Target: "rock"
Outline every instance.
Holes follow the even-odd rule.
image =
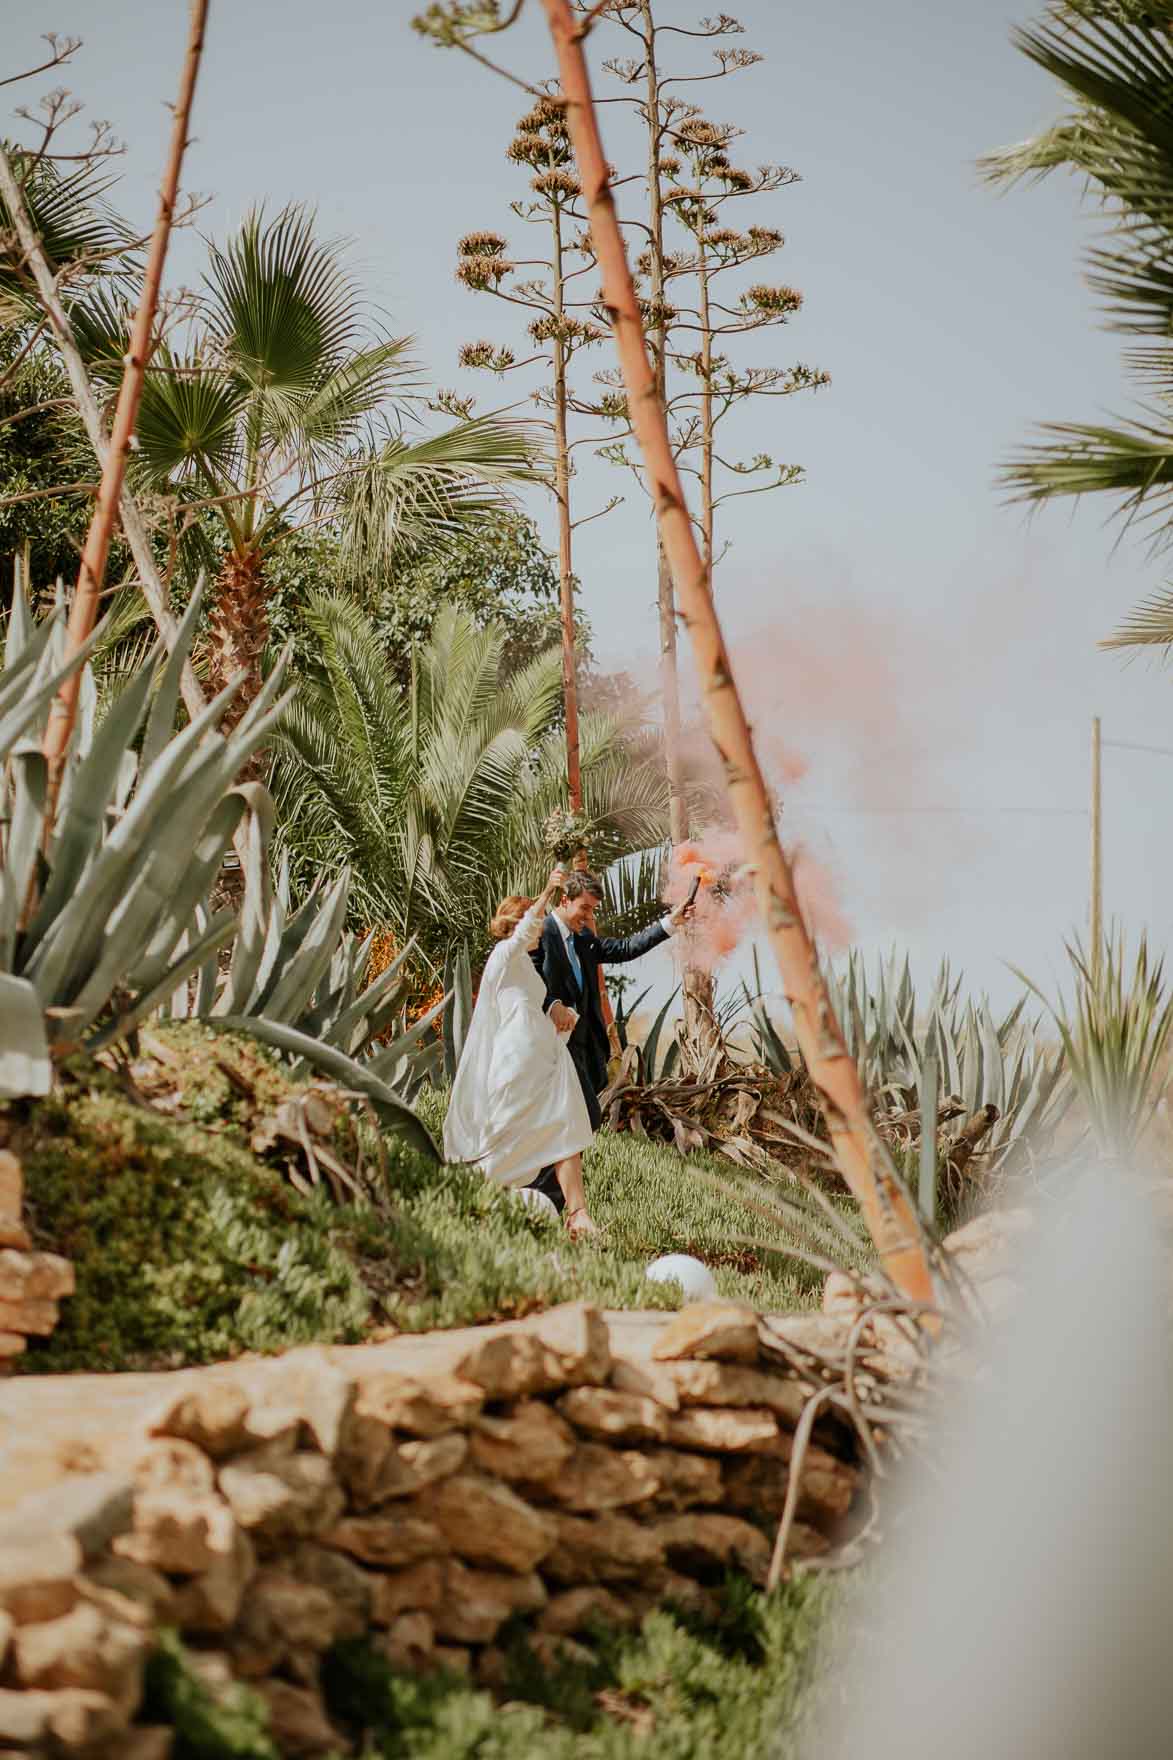
[[[155,1624],[174,1624],[172,1611],[173,1593],[172,1586],[160,1572],[129,1559],[112,1556],[98,1561],[88,1567],[86,1580],[98,1589],[112,1593],[143,1608]]]
[[[283,1563],[289,1574],[299,1582],[324,1590],[334,1602],[337,1638],[342,1639],[363,1636],[371,1622],[374,1594],[383,1579],[373,1578],[346,1555],[316,1542],[304,1541],[299,1543],[284,1556]]]
[[[0,1611],[0,1670],[2,1668],[8,1653],[10,1643],[15,1627],[15,1623],[10,1614]]]
[[[24,1353],[27,1347],[27,1342],[24,1335],[0,1330],[0,1361]]]
[[[250,1439],[246,1426],[251,1403],[241,1387],[233,1381],[204,1379],[189,1391],[167,1401],[161,1409],[147,1421],[150,1434],[172,1436],[187,1441],[215,1460],[220,1460],[247,1447]]]
[[[670,1564],[688,1571],[734,1567],[742,1571],[757,1585],[763,1584],[769,1567],[771,1545],[759,1530],[740,1518],[724,1514],[690,1514],[665,1519],[655,1524],[654,1531]]]
[[[758,1319],[753,1309],[741,1303],[712,1301],[690,1304],[678,1312],[660,1334],[652,1348],[652,1358],[659,1361],[688,1358],[752,1364],[757,1363],[759,1346]]]
[[[215,1471],[209,1456],[192,1442],[172,1436],[159,1436],[148,1439],[134,1463],[134,1481],[138,1490],[147,1493],[174,1489],[191,1496],[212,1495],[216,1488]]]
[[[436,1644],[432,1658],[434,1667],[447,1673],[462,1676],[471,1675],[473,1663],[472,1651],[466,1646]]]
[[[572,1665],[583,1666],[590,1665],[595,1659],[591,1650],[568,1636],[539,1631],[527,1634],[526,1642],[531,1652],[546,1669],[551,1671]]]
[[[75,1283],[73,1268],[69,1261],[56,1255],[39,1252],[23,1252],[16,1249],[0,1249],[0,1287],[6,1301],[55,1300],[73,1294]]]
[[[482,1387],[453,1375],[430,1376],[426,1383],[394,1371],[381,1371],[358,1379],[357,1413],[377,1420],[387,1428],[401,1431],[418,1438],[436,1437],[454,1429],[467,1428],[483,1406],[485,1395]]]
[[[372,1624],[388,1627],[402,1613],[415,1610],[435,1613],[446,1593],[446,1563],[438,1559],[428,1559],[400,1572],[370,1577],[370,1619]]]
[[[687,1361],[670,1363],[666,1368],[675,1385],[681,1406],[736,1407],[760,1407],[779,1415],[792,1426],[796,1424],[813,1388],[794,1376],[713,1361]]]
[[[567,1509],[584,1512],[611,1510],[649,1501],[660,1489],[661,1480],[651,1458],[637,1451],[624,1451],[596,1443],[581,1443],[570,1461],[555,1479],[541,1487],[543,1493]]]
[[[17,1625],[48,1621],[69,1613],[79,1600],[76,1579],[82,1565],[82,1549],[72,1535],[56,1534],[36,1539],[25,1545],[8,1543],[0,1547],[0,1610],[9,1614]]]
[[[322,1588],[308,1584],[277,1568],[260,1570],[247,1588],[229,1642],[236,1673],[243,1678],[260,1679],[278,1670],[291,1651],[321,1652],[329,1648],[338,1635],[339,1615],[332,1597]]]
[[[10,1150],[0,1150],[0,1218],[19,1220],[22,1214],[24,1190],[22,1164]]]
[[[788,1471],[783,1462],[789,1459],[792,1445],[789,1438],[783,1438],[788,1446],[777,1455],[752,1455],[726,1461],[722,1466],[725,1502],[730,1509],[780,1518],[787,1494]],[[846,1514],[852,1503],[859,1481],[858,1471],[813,1444],[806,1451],[798,1512],[819,1520],[832,1520]]]
[[[455,1429],[439,1436],[395,1444],[390,1431],[380,1421],[365,1414],[354,1415],[349,1444],[337,1464],[357,1509],[364,1510],[378,1507],[396,1498],[408,1496],[460,1469],[468,1455],[468,1438]]]
[[[120,1739],[118,1746],[118,1760],[169,1760],[174,1744],[175,1731],[169,1727],[161,1725],[137,1725],[128,1729]]]
[[[609,1441],[644,1442],[666,1440],[668,1415],[662,1406],[645,1395],[598,1387],[578,1387],[564,1394],[557,1402],[558,1411],[580,1431],[590,1436]]]
[[[422,1610],[399,1615],[377,1646],[394,1668],[417,1671],[431,1663],[435,1646],[435,1630],[430,1615]]]
[[[375,1516],[346,1518],[321,1537],[324,1544],[370,1565],[392,1569],[411,1565],[423,1559],[442,1555],[449,1550],[447,1539],[439,1524],[416,1513],[398,1513]]]
[[[31,1238],[27,1230],[17,1218],[0,1216],[0,1247],[13,1248],[26,1252],[31,1250],[32,1246]]]
[[[420,1439],[400,1444],[396,1452],[400,1461],[414,1481],[413,1490],[422,1489],[454,1474],[465,1464],[469,1451],[468,1437],[459,1432],[453,1432],[431,1439]]]
[[[227,1631],[236,1620],[245,1589],[256,1569],[256,1556],[251,1542],[242,1530],[236,1529],[230,1551],[219,1558],[208,1570],[191,1577],[174,1588],[171,1611],[172,1621],[178,1628],[200,1633]]]
[[[668,1607],[699,1615],[715,1624],[721,1616],[721,1600],[718,1594],[679,1572],[666,1569],[651,1574],[637,1587],[627,1593],[634,1618],[642,1619],[647,1613]]]
[[[447,1566],[444,1595],[434,1614],[435,1630],[438,1636],[462,1643],[490,1643],[504,1623],[516,1614],[532,1613],[543,1608],[547,1600],[546,1588],[536,1572],[519,1574],[470,1570],[454,1559]]]
[[[43,1299],[26,1299],[22,1300],[0,1300],[0,1328],[19,1334],[33,1336],[48,1336],[56,1327],[59,1317],[59,1305],[56,1301]]]
[[[566,1385],[566,1379],[553,1352],[548,1352],[536,1334],[516,1331],[507,1333],[491,1333],[471,1349],[459,1363],[457,1372],[460,1377],[479,1386],[490,1401],[513,1399],[547,1391]]]
[[[651,1452],[645,1458],[658,1480],[656,1501],[659,1506],[679,1510],[706,1504],[721,1504],[723,1495],[721,1463],[716,1459],[701,1455],[664,1449]]]
[[[683,1410],[669,1418],[668,1440],[676,1448],[728,1452],[769,1451],[776,1445],[779,1433],[777,1419],[767,1410],[713,1409],[697,1407]]]
[[[565,1636],[587,1631],[597,1624],[615,1628],[629,1628],[634,1622],[634,1616],[628,1604],[600,1585],[586,1585],[567,1590],[550,1600],[537,1623],[539,1631]]]
[[[532,1333],[555,1360],[552,1368],[561,1384],[574,1386],[586,1384],[601,1386],[607,1381],[612,1362],[608,1327],[600,1311],[592,1305],[584,1302],[571,1302],[556,1307],[525,1323],[527,1332]]]
[[[676,1411],[681,1401],[669,1366],[635,1359],[614,1359],[610,1379],[612,1386],[619,1391],[636,1394],[652,1399],[670,1411]]]
[[[547,1405],[538,1400],[526,1400],[504,1417],[483,1416],[476,1421],[470,1440],[472,1459],[476,1466],[505,1480],[541,1484],[558,1475],[574,1453],[576,1442],[569,1424]]]
[[[560,1514],[555,1515],[556,1539],[554,1547],[543,1562],[543,1574],[548,1580],[569,1586],[598,1582],[635,1582],[664,1563],[663,1546],[652,1526],[642,1525],[628,1517],[610,1513],[588,1518]]]
[[[18,1628],[13,1638],[11,1672],[23,1688],[49,1690],[80,1687],[101,1694],[123,1710],[129,1720],[141,1699],[142,1669],[150,1636],[140,1628],[110,1620],[94,1606],[81,1602],[70,1613],[49,1622],[29,1624]]]
[[[260,1440],[283,1431],[291,1423],[299,1427],[301,1443],[333,1460],[347,1444],[349,1424],[356,1407],[357,1389],[353,1380],[332,1363],[322,1347],[310,1346],[291,1351],[280,1360],[280,1368],[266,1379],[263,1399],[253,1403],[246,1424],[249,1434]]]
[[[220,1489],[241,1527],[262,1541],[314,1537],[335,1525],[346,1504],[329,1461],[318,1453],[298,1452],[285,1459],[255,1464],[246,1456],[222,1468],[219,1475]]]
[[[475,1661],[475,1678],[480,1686],[495,1690],[503,1688],[508,1674],[508,1661],[503,1651],[493,1645],[481,1650]]]
[[[216,1494],[191,1496],[177,1489],[138,1493],[134,1501],[134,1531],[117,1536],[112,1545],[116,1554],[167,1572],[190,1575],[210,1570],[217,1562],[232,1555],[236,1542],[237,1525],[231,1507]]]
[[[10,1546],[23,1547],[62,1533],[72,1536],[78,1543],[84,1559],[98,1556],[116,1535],[126,1531],[132,1524],[134,1495],[132,1483],[120,1474],[98,1473],[90,1475],[77,1475],[57,1481],[50,1490],[29,1495],[7,1509],[0,1518],[0,1551]]]
[[[1036,1219],[1030,1209],[1021,1208],[983,1212],[944,1238],[943,1246],[972,1280],[979,1281],[1004,1275],[1017,1247],[1036,1227]]]
[[[127,1719],[116,1705],[103,1694],[88,1689],[67,1689],[56,1691],[25,1691],[0,1689],[0,1745],[77,1753],[91,1749],[124,1729]]]
[[[413,1508],[429,1522],[435,1523],[453,1552],[470,1563],[497,1566],[523,1573],[532,1569],[554,1545],[555,1529],[551,1518],[527,1504],[500,1481],[470,1472],[453,1476],[426,1490],[414,1502]]]
[[[318,1693],[311,1689],[273,1679],[256,1683],[255,1688],[267,1705],[274,1744],[282,1756],[327,1754],[345,1751],[345,1741],[329,1722]]]

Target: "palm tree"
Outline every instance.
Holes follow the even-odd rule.
[[[567,803],[565,749],[561,723],[561,659],[557,645],[502,676],[503,631],[478,627],[469,615],[446,607],[414,656],[411,685],[401,685],[372,625],[351,597],[315,592],[304,613],[320,660],[317,674],[304,680],[278,731],[274,784],[283,839],[295,873],[306,879],[349,863],[354,873],[353,906],[364,924],[387,924],[401,943],[414,934],[433,959],[463,945],[474,954],[483,948],[488,919],[503,892],[539,890],[549,859],[542,840],[542,821]],[[587,714],[581,726],[583,809],[591,824],[591,848],[612,857],[660,846],[667,835],[667,798],[659,753],[633,759],[617,717]],[[658,892],[658,863],[644,867],[650,901]],[[628,879],[625,903],[638,907]]]
[[[1139,415],[1120,424],[1047,423],[1042,440],[1023,449],[1003,470],[1003,479],[1018,498],[1033,502],[1097,492],[1120,496],[1124,521],[1146,523],[1158,547],[1173,539],[1173,187],[1173,38],[1167,9],[1133,0],[1055,0],[1038,27],[1013,33],[1018,48],[1061,83],[1074,101],[1072,112],[1032,139],[988,156],[982,166],[991,181],[1007,185],[1065,168],[1077,171],[1101,202],[1112,229],[1104,247],[1089,253],[1090,285],[1104,300],[1108,328],[1138,339],[1124,354],[1125,365],[1146,399]],[[1173,588],[1168,588],[1139,606],[1104,646],[1173,644]]]
[[[256,695],[269,628],[265,561],[291,531],[307,524],[333,525],[341,534],[355,578],[381,575],[393,557],[421,553],[467,533],[499,510],[504,486],[533,478],[539,451],[529,425],[487,417],[462,421],[438,434],[416,436],[410,430],[413,379],[407,339],[372,335],[358,288],[343,266],[339,246],[318,240],[310,211],[290,206],[270,220],[255,210],[224,247],[212,246],[204,286],[188,322],[186,346],[160,345],[146,380],[137,432],[138,480],[177,499],[189,522],[184,539],[218,569],[209,620],[211,685],[217,689],[239,669],[248,675],[238,712]],[[122,315],[110,302],[92,301],[81,322],[96,366],[113,369],[124,346]],[[199,509],[221,528],[224,549],[210,552],[208,518],[194,518]]]

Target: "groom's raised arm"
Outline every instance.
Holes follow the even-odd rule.
[[[670,916],[666,916],[658,922],[631,936],[622,938],[596,937],[597,956],[601,964],[626,963],[639,958],[671,937],[672,929]]]

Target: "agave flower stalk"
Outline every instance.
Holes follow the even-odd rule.
[[[646,346],[641,315],[614,206],[579,28],[568,0],[542,0],[557,59],[570,132],[634,427],[653,493],[660,529],[700,678],[712,736],[723,763],[732,810],[753,864],[757,898],[793,1012],[798,1040],[823,1106],[838,1165],[857,1199],[888,1275],[912,1301],[933,1303],[934,1291],[920,1222],[878,1136],[856,1068],[847,1051],[820,966],[797,901],[792,873],[777,834],[772,808],[733,675],[684,494]]]
[[[72,602],[66,636],[66,659],[80,652],[94,627],[98,612],[111,539],[120,501],[152,343],[163,270],[173,221],[196,84],[203,48],[208,0],[192,0],[188,42],[157,213],[94,512],[83,551],[78,582]],[[48,769],[48,808],[45,827],[51,827],[64,761],[77,713],[80,673],[74,668],[63,681],[46,729],[44,748]]]

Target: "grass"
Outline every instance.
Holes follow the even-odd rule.
[[[338,1646],[326,1665],[325,1685],[332,1714],[342,1726],[367,1731],[365,1755],[416,1760],[623,1760],[710,1760],[797,1760],[802,1731],[815,1697],[816,1647],[833,1607],[833,1591],[825,1581],[805,1577],[766,1598],[733,1578],[725,1587],[727,1616],[709,1626],[666,1610],[650,1614],[635,1632],[595,1631],[586,1658],[548,1668],[531,1654],[520,1631],[506,1645],[506,1673],[498,1698],[451,1674],[421,1679],[398,1674],[362,1641]]]
[[[586,1157],[587,1195],[606,1232],[602,1245],[577,1244],[469,1168],[440,1169],[389,1141],[387,1189],[382,1206],[340,1205],[321,1190],[307,1196],[294,1189],[299,1153],[271,1129],[272,1117],[299,1090],[276,1061],[252,1042],[188,1024],[153,1031],[128,1064],[73,1062],[48,1099],[0,1106],[0,1138],[24,1163],[27,1219],[38,1247],[62,1253],[74,1262],[78,1285],[50,1339],[33,1342],[19,1366],[23,1372],[141,1369],[211,1361],[306,1342],[356,1342],[367,1337],[517,1317],[572,1298],[614,1308],[679,1306],[679,1288],[645,1280],[648,1262],[669,1252],[688,1252],[711,1266],[720,1295],[788,1311],[817,1304],[822,1274],[776,1251],[789,1240],[818,1245],[809,1199],[799,1228],[776,1227],[727,1193],[761,1190],[730,1164],[680,1158],[674,1150],[630,1135],[601,1134]],[[341,1109],[335,1126],[338,1155],[350,1164],[361,1154],[360,1131]],[[447,1096],[431,1090],[421,1108],[438,1135]]]

